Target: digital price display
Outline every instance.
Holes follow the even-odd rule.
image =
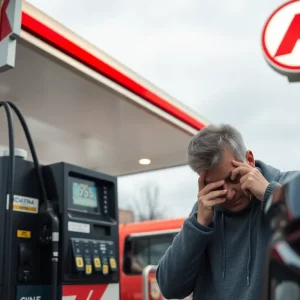
[[[72,201],[74,206],[78,206],[86,208],[88,211],[97,212],[98,214],[99,210],[98,192],[96,186],[92,184],[73,182],[72,185]]]

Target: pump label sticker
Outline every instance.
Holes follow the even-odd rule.
[[[16,211],[28,213],[32,213],[37,214],[38,212],[39,204],[39,200],[34,198],[26,197],[22,196],[14,195],[13,208],[14,211]]]
[[[31,237],[31,231],[19,230],[17,230],[17,237],[20,238],[26,238],[30,239]]]
[[[69,221],[68,224],[68,231],[75,232],[84,233],[88,233],[86,234],[90,233],[90,226],[89,224],[74,222]]]

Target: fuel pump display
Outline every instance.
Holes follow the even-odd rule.
[[[9,135],[10,145],[9,150],[4,156],[0,156],[0,256],[2,260],[0,266],[0,300],[52,300],[56,299],[91,300],[119,300],[119,247],[118,224],[117,178],[105,174],[62,162],[43,166],[39,165],[32,140],[25,121],[21,114],[13,104],[9,103],[18,114],[28,141],[34,162],[27,161],[23,151],[19,152],[14,148],[12,118],[9,118]],[[1,101],[0,106],[5,104],[5,108],[9,112],[8,105]]]
[[[94,209],[94,212],[99,213],[98,196],[97,190],[95,186],[88,183],[83,183],[73,182],[72,187],[72,194],[73,204],[76,205],[87,208],[91,208]]]

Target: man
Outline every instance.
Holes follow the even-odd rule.
[[[268,220],[264,214],[264,208],[274,190],[290,177],[294,172],[282,172],[254,158],[253,153],[246,149],[242,136],[236,129],[229,125],[209,125],[198,133],[191,141],[188,148],[188,162],[190,166],[199,176],[199,185],[198,200],[189,217],[185,221],[181,230],[164,256],[159,263],[156,276],[161,291],[166,299],[181,299],[193,293],[193,300],[262,300],[263,271],[266,260],[267,247],[271,234]]]

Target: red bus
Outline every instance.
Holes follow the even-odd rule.
[[[184,219],[171,219],[169,220],[150,221],[128,224],[123,224],[119,226],[119,240],[120,268],[120,290],[121,300],[143,300],[143,271],[148,265],[156,266],[161,258],[169,247],[170,247],[175,236],[181,229]],[[155,274],[154,272],[149,275],[149,300],[154,300],[163,299],[155,280]]]

